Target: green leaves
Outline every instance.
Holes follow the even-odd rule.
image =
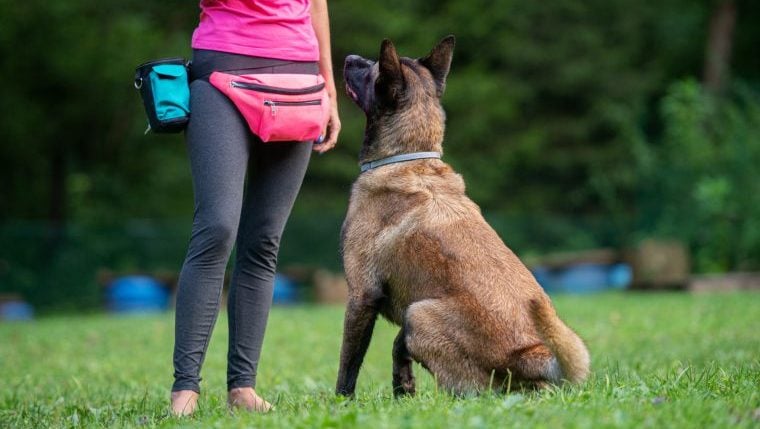
[[[760,236],[760,170],[756,169],[760,161],[760,146],[756,143],[760,132],[760,95],[744,86],[736,84],[728,96],[720,97],[708,93],[694,80],[687,79],[673,84],[661,104],[662,117],[665,128],[661,144],[651,145],[639,159],[642,170],[647,173],[643,181],[641,201],[652,226],[647,231],[651,233],[680,238],[692,247],[696,271],[709,272],[749,269],[760,264],[759,246],[755,240]]]

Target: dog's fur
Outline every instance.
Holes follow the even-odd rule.
[[[551,303],[528,270],[483,218],[477,205],[466,196],[463,180],[450,166],[438,159],[423,159],[383,166],[361,174],[353,185],[341,240],[349,292],[336,393],[352,395],[378,313],[402,327],[393,345],[393,389],[396,394],[414,394],[413,359],[433,373],[442,388],[457,394],[512,387],[542,387],[549,383],[584,381],[589,371],[589,354],[582,340],[558,318]],[[383,41],[378,62],[352,55],[346,58],[344,71],[347,93],[366,114],[367,121],[360,161],[365,162],[403,153],[442,150],[445,116],[440,103],[453,54],[454,36],[445,37],[426,57],[418,59],[400,58],[390,40]]]

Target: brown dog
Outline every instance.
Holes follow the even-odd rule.
[[[463,180],[450,166],[433,156],[442,151],[445,117],[440,101],[453,54],[454,36],[445,37],[426,57],[418,59],[400,58],[390,40],[383,41],[378,62],[353,55],[346,57],[344,73],[348,95],[364,110],[367,118],[364,143],[360,155],[363,172],[354,183],[342,232],[342,250],[349,291],[336,393],[352,396],[378,313],[402,327],[393,345],[393,388],[395,394],[414,394],[413,359],[433,373],[440,387],[454,393],[478,392],[491,388],[504,390],[510,386],[541,387],[547,383],[582,382],[589,372],[589,354],[581,339],[558,318],[550,301],[527,269],[482,217],[478,206],[466,196]],[[393,156],[421,152],[417,159],[401,160]]]

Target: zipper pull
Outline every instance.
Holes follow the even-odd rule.
[[[271,110],[271,115],[274,116],[276,115],[276,109],[277,111],[276,105],[273,101],[269,100],[264,100],[264,105],[269,106]]]

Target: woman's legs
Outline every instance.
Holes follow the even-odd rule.
[[[229,100],[206,81],[198,80],[191,84],[191,109],[193,113],[187,131],[187,142],[192,171],[195,202],[193,228],[187,255],[180,274],[176,306],[174,365],[175,369],[173,391],[191,390],[199,393],[200,371],[208,344],[209,338],[217,317],[225,270],[238,228],[243,198],[244,183],[249,155],[250,135],[247,125]]]
[[[249,177],[237,239],[236,262],[231,281],[228,302],[229,334],[228,373],[227,379],[228,389],[255,386],[256,372],[272,297],[275,270],[281,236],[304,177],[312,149],[312,144],[302,142],[282,143],[262,143],[254,138],[249,165]]]
[[[194,401],[199,391],[200,371],[218,311],[225,269],[236,235],[238,252],[229,295],[230,345],[228,357],[228,384],[231,405],[239,405],[251,409],[267,409],[268,405],[252,391],[272,295],[274,274],[280,238],[305,174],[311,151],[311,143],[279,143],[264,144],[251,134],[245,121],[231,102],[207,81],[198,79],[191,84],[191,118],[187,131],[187,141],[191,164],[195,197],[195,210],[192,236],[179,281],[175,330],[173,405],[188,410],[187,404],[175,404],[174,397],[186,396]],[[261,73],[317,73],[317,63],[303,63],[238,56],[210,51],[194,50],[194,60],[199,70],[208,69],[249,68]],[[246,171],[251,164],[245,200],[243,194]]]

